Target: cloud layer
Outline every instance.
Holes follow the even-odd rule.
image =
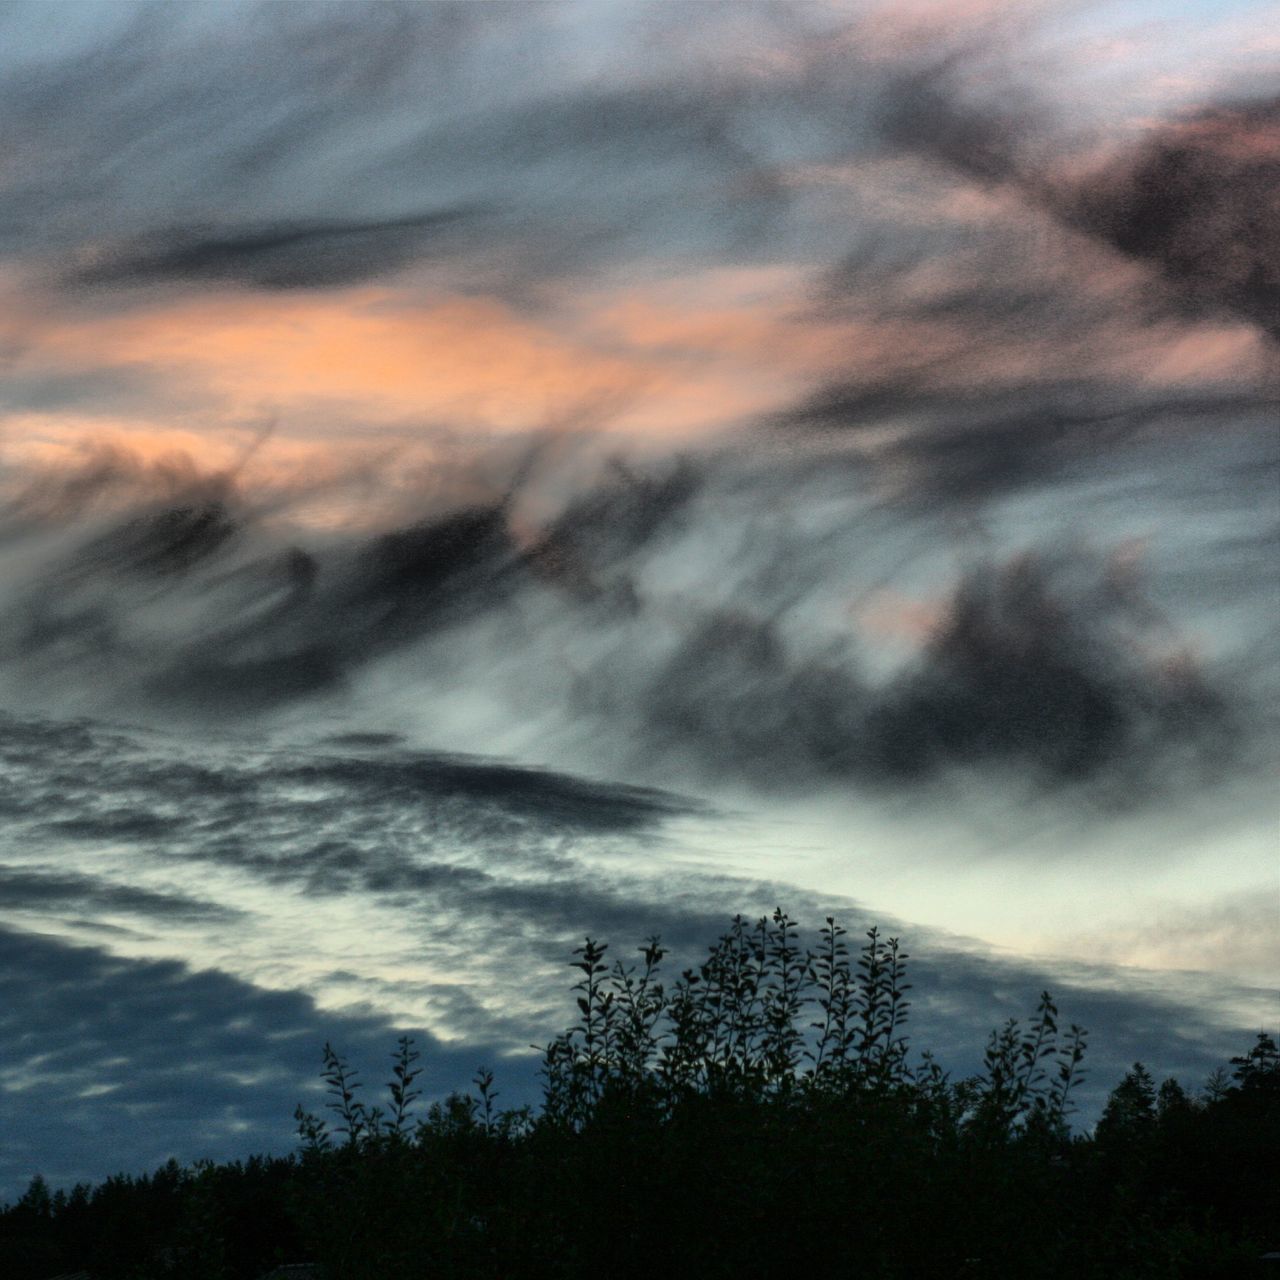
[[[324,1038],[378,1057],[403,1025],[424,1027],[439,1091],[463,1084],[478,1061],[553,1033],[564,1015],[563,954],[585,932],[629,945],[658,930],[688,962],[735,910],[876,916],[914,940],[922,1035],[964,1071],[986,1025],[1023,1010],[1046,982],[1096,1035],[1099,1088],[1137,1056],[1194,1076],[1241,1046],[1221,1037],[1259,1015],[1272,947],[1255,904],[1274,888],[1269,777],[1279,754],[1274,603],[1280,151],[1275,50],[1248,10],[1150,19],[1143,7],[912,3],[887,5],[440,4],[95,6],[10,3],[0,16],[0,697],[0,1016],[7,1045],[0,1125],[13,1133],[0,1196],[39,1166],[53,1179],[102,1175],[101,1148],[130,1166],[276,1144]],[[511,1060],[510,1102],[533,1086],[528,1058]]]

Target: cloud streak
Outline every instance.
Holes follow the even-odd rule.
[[[1112,558],[1079,540],[1055,550],[981,537],[958,559],[918,540],[915,521],[930,493],[1017,502],[1022,490],[1098,483],[1089,445],[1110,427],[1083,414],[1077,422],[975,423],[967,448],[945,428],[910,435],[868,459],[846,454],[836,470],[799,458],[784,469],[711,452],[644,472],[628,466],[557,494],[560,472],[532,454],[513,462],[493,501],[453,508],[446,490],[417,521],[385,532],[313,535],[257,513],[227,476],[196,479],[186,495],[108,519],[105,530],[68,546],[63,525],[47,559],[28,551],[35,577],[9,584],[8,662],[53,687],[91,653],[117,673],[112,700],[119,715],[203,716],[210,725],[353,695],[396,663],[427,706],[462,692],[525,708],[580,743],[608,741],[613,769],[651,768],[670,750],[703,775],[790,789],[912,785],[959,767],[1015,771],[1058,784],[1111,780],[1116,799],[1199,777],[1206,786],[1235,750],[1253,760],[1273,733],[1251,705],[1258,677],[1255,616],[1229,656],[1206,662],[1167,605],[1162,575],[1147,584],[1122,529]],[[928,620],[920,634],[867,631],[855,600],[915,575],[926,593]],[[828,512],[824,528],[761,515],[806,487]],[[1149,454],[1139,421],[1117,414],[1136,492]],[[1197,480],[1204,501],[1236,509],[1235,464]],[[1221,546],[1245,576],[1261,569],[1269,534],[1260,524],[1257,539]],[[1268,433],[1237,427],[1241,462],[1271,452]],[[911,481],[902,497],[876,495],[886,469],[911,466]],[[1205,420],[1227,420],[1239,411],[1232,397],[1198,406]],[[548,783],[545,802],[573,807],[570,793]],[[1162,430],[1175,409],[1148,407]]]
[[[150,242],[97,253],[94,261],[72,272],[72,284],[107,285],[210,281],[237,282],[265,289],[290,289],[344,285],[371,279],[433,254],[449,253],[451,232],[481,214],[479,210],[464,207],[402,218],[362,222],[280,223],[223,234],[188,231],[157,237],[160,243]]]

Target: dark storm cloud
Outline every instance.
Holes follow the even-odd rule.
[[[133,572],[149,575],[180,574],[215,556],[238,532],[238,523],[225,502],[215,497],[187,506],[176,506],[135,518],[84,549],[84,560],[96,568],[114,564]]]
[[[1198,749],[1203,763],[1222,767],[1235,734],[1221,698],[1193,669],[1164,670],[1144,659],[1123,632],[1133,620],[1133,603],[1102,588],[1073,599],[1063,588],[1065,575],[1029,559],[972,575],[961,587],[918,664],[881,692],[866,721],[872,768],[890,777],[915,777],[951,763],[1021,759],[1056,779],[1087,778],[1120,765],[1128,787],[1151,753],[1182,742]]]
[[[502,504],[495,504],[451,513],[384,534],[359,553],[356,583],[352,586],[351,609],[369,613],[372,625],[395,633],[418,628],[420,618],[464,611],[474,602],[488,600],[514,567],[515,550]]]
[[[1018,549],[979,533],[970,541],[959,586],[953,568],[936,587],[930,633],[900,652],[891,671],[871,670],[856,625],[807,636],[790,618],[843,592],[852,600],[892,584],[933,548],[939,496],[992,504],[1033,485],[1048,494],[1119,484],[1141,503],[1154,485],[1185,484],[1169,471],[1168,441],[1181,438],[1190,487],[1180,499],[1225,522],[1242,502],[1264,514],[1275,443],[1255,396],[1131,400],[1107,408],[1080,390],[1056,409],[975,403],[879,447],[878,453],[769,458],[711,453],[676,464],[619,467],[562,495],[560,512],[516,539],[512,513],[527,497],[518,481],[500,501],[438,513],[382,534],[276,546],[228,483],[195,485],[183,504],[121,519],[47,566],[34,584],[9,590],[6,653],[35,679],[59,683],[82,660],[114,672],[113,695],[123,715],[157,710],[214,724],[328,696],[388,661],[413,654],[413,696],[426,700],[488,685],[495,664],[512,663],[545,697],[494,687],[547,715],[571,706],[578,729],[610,736],[609,771],[677,762],[695,773],[790,789],[916,784],[960,766],[1100,787],[1122,775],[1134,799],[1230,758],[1229,741],[1250,757],[1261,725],[1247,667],[1201,663],[1145,589],[1061,524],[1067,549],[1037,555],[1053,530]],[[334,759],[305,765],[313,783],[381,805],[460,798],[503,818],[580,831],[638,828],[666,813],[658,797],[485,763],[476,767],[353,742]],[[1212,579],[1225,602],[1249,586],[1265,557],[1265,537],[1217,547]],[[679,565],[705,585],[687,598],[665,596],[660,565]],[[810,493],[822,520],[799,523],[785,515],[797,491]],[[804,412],[845,417],[858,412],[835,397]],[[1205,424],[1219,427],[1214,458],[1204,456]]]
[[[480,211],[468,207],[382,221],[293,223],[287,222],[220,233],[212,230],[202,235],[195,228],[150,237],[144,242],[101,253],[94,262],[74,270],[70,279],[81,284],[141,284],[168,281],[233,281],[268,289],[292,289],[350,284],[391,272],[415,260],[449,252],[455,242],[450,233],[474,221]]]
[[[505,500],[429,514],[414,523],[314,553],[296,545],[272,545],[259,528],[285,500],[242,497],[233,473],[142,467],[118,450],[92,456],[78,471],[21,485],[0,515],[0,530],[16,539],[33,537],[59,519],[81,520],[93,532],[40,567],[0,634],[0,646],[44,664],[83,660],[118,665],[120,675],[148,698],[201,709],[213,717],[277,705],[339,688],[350,671],[426,635],[457,626],[507,599],[526,576],[526,558],[511,536]],[[129,623],[139,614],[192,607],[195,629],[161,627],[147,638],[148,653],[140,653]]]
[[[982,765],[1030,771],[1048,782],[1108,778],[1129,801],[1162,778],[1176,749],[1183,748],[1210,773],[1229,756],[1234,735],[1231,715],[1222,696],[1192,667],[1163,668],[1144,657],[1131,636],[1150,627],[1139,602],[1109,589],[1099,569],[1060,558],[1057,563],[1027,558],[973,569],[959,587],[918,658],[886,681],[870,681],[848,651],[805,657],[768,623],[741,613],[713,616],[688,638],[658,674],[643,702],[652,739],[695,749],[714,771],[745,775],[761,786],[812,784],[813,779],[895,785],[928,779],[956,766]]]
[[[888,414],[912,413],[919,424],[881,449],[881,466],[906,472],[910,478],[901,488],[904,497],[928,504],[943,499],[970,502],[1021,487],[1051,486],[1066,468],[1158,416],[1153,407],[1121,408],[1130,394],[1112,387],[1113,404],[1108,405],[1096,384],[970,392],[967,404],[963,390],[939,385],[913,371],[884,378],[826,386],[779,419],[781,428],[838,433],[852,437],[877,431]],[[1187,406],[1169,405],[1169,417],[1176,418]]]
[[[322,567],[299,547],[255,567],[239,585],[243,592],[255,593],[276,588],[272,604],[235,617],[185,647],[147,681],[149,691],[161,699],[201,708],[208,712],[249,710],[314,695],[340,686],[348,674],[379,655],[438,631],[457,626],[507,597],[522,578],[522,559],[511,538],[502,504],[451,512],[381,535]],[[164,552],[214,551],[232,527],[215,512],[163,512]]]
[[[1092,460],[1107,453],[1118,454],[1128,441],[1161,436],[1173,441],[1224,423],[1229,429],[1250,423],[1262,426],[1280,410],[1280,400],[1262,392],[1216,393],[1208,391],[1176,396],[1135,396],[1125,388],[1097,386],[1042,388],[1027,394],[995,397],[982,409],[975,405],[967,416],[953,405],[934,405],[934,421],[885,451],[885,462],[904,466],[910,475],[910,495],[925,503],[941,499],[973,504],[987,496],[1022,489],[1048,488],[1085,469]]]
[[[680,525],[694,496],[703,488],[703,464],[686,455],[642,469],[628,465],[622,458],[612,463],[602,483],[574,496],[564,513],[551,524],[547,540],[552,550],[565,544],[592,563],[612,564],[638,553],[655,538]]]
[[[770,623],[738,612],[712,616],[691,632],[653,680],[640,706],[654,744],[669,743],[693,751],[714,771],[750,777],[757,784],[791,786],[818,778],[852,777],[865,692],[855,671],[841,658],[828,662],[797,657]]]
[[[215,971],[195,971],[176,961],[127,960],[44,936],[0,927],[0,1038],[5,1044],[5,1088],[0,1089],[0,1122],[7,1138],[0,1156],[0,1199],[15,1198],[32,1174],[42,1171],[55,1186],[120,1171],[146,1173],[173,1155],[183,1161],[244,1158],[250,1148],[285,1153],[297,1144],[291,1115],[299,1099],[319,1111],[324,1101],[316,1095],[321,1046],[329,1039],[364,1068],[375,1101],[381,1072],[401,1030],[379,1016],[319,1011],[310,998],[298,992],[268,991]],[[477,1040],[463,1050],[448,1048],[421,1031],[413,1033],[424,1054],[423,1086],[429,1098],[466,1085],[480,1057],[493,1057],[494,1044]],[[504,1070],[517,1093],[527,1071],[513,1063]]]
[[[69,817],[48,822],[45,828],[52,833],[73,839],[106,841],[117,840],[153,840],[172,835],[180,829],[181,821],[175,817],[168,817],[133,807],[111,807],[96,811],[90,816]]]
[[[980,102],[956,89],[964,58],[953,58],[905,78],[884,100],[881,122],[888,143],[927,154],[979,183],[1017,190],[1032,208],[1154,271],[1148,290],[1132,299],[1135,314],[1225,315],[1247,321],[1274,340],[1280,337],[1280,120],[1280,99],[1274,96],[1207,107],[1180,120],[1162,124],[1115,153],[1083,179],[1060,177],[1047,135],[1046,113],[1023,90],[1016,110],[1007,99]],[[997,300],[998,311],[1008,310],[1009,297]]]
[[[606,616],[614,613],[635,614],[643,608],[633,574],[646,552],[697,518],[690,509],[695,496],[705,489],[707,475],[704,465],[686,457],[640,470],[618,460],[601,483],[572,496],[563,512],[547,524],[526,552],[526,565],[532,580]]]
[[[1280,96],[1213,108],[1160,129],[1076,190],[1059,196],[1065,217],[1126,255],[1154,265],[1178,298],[1191,308],[1216,310],[1246,319],[1280,342]]]

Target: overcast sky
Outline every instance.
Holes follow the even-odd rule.
[[[1042,987],[1091,1032],[1089,1109],[1135,1057],[1192,1085],[1278,1019],[1277,611],[1280,606],[1280,45],[1263,3],[836,3],[97,4],[41,1],[0,5],[0,1200],[39,1171],[55,1183],[291,1144],[291,1114],[330,1038],[378,1078],[402,1029],[422,1038],[429,1090],[444,1094],[488,1062],[512,1103],[535,1096],[531,1053],[569,1021],[567,952],[588,933],[623,953],[659,932],[688,964],[733,915],[785,907],[812,928],[827,914],[901,933],[916,961],[915,1033],[960,1075],[976,1067],[988,1027],[1031,1010]]]

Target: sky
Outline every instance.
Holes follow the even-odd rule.
[[[621,957],[660,933],[674,977],[741,911],[895,932],[913,956],[914,1037],[958,1077],[977,1069],[988,1028],[1031,1012],[1043,987],[1091,1036],[1081,1124],[1135,1058],[1192,1086],[1280,1020],[1280,804],[1276,803],[1280,488],[1280,41],[1262,3],[950,3],[122,3],[0,4],[0,1038],[0,1201],[40,1173],[56,1186],[181,1161],[291,1149],[294,1104],[318,1105],[320,1047],[330,1039],[378,1082],[399,1034],[418,1037],[432,1097],[460,1087],[485,1063],[510,1104],[537,1098],[535,1052],[572,1019],[570,949],[590,934]]]

